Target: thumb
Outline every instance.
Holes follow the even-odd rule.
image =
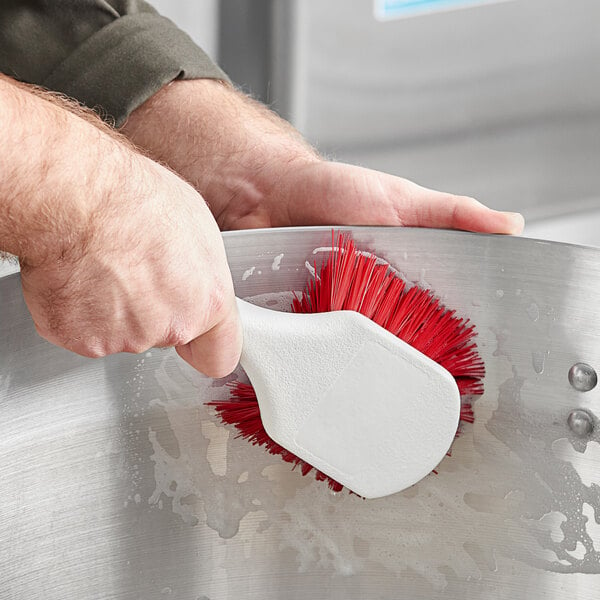
[[[242,345],[242,330],[235,302],[232,302],[232,308],[225,318],[208,331],[184,345],[177,346],[176,350],[180,357],[192,366],[209,377],[219,378],[230,374],[236,367],[239,361]]]

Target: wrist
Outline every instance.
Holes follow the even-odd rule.
[[[0,120],[5,142],[0,149],[1,180],[0,189],[0,249],[18,256],[24,268],[39,266],[49,262],[67,262],[84,252],[94,234],[95,222],[101,218],[109,198],[122,196],[126,183],[118,174],[123,171],[122,165],[129,165],[140,157],[119,140],[115,139],[115,134],[90,112],[66,100],[6,78],[0,78],[0,103],[3,109]]]
[[[263,105],[247,97],[223,82],[207,79],[174,82],[164,88],[133,113],[122,130],[132,141],[146,150],[154,159],[167,164],[191,183],[207,201],[221,229],[232,228],[250,212],[267,212],[272,215],[276,212],[276,190],[285,174],[300,165],[321,160],[317,153],[308,145],[294,128]]]

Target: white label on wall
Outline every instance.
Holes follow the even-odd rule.
[[[466,8],[480,5],[512,1],[514,0],[375,0],[374,7],[375,17],[379,20],[390,20],[428,14],[462,8]]]

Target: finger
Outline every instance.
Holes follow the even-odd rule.
[[[288,211],[281,221],[289,225],[307,224],[311,225],[324,224],[390,225],[455,229],[486,233],[518,234],[523,230],[524,220],[520,214],[495,211],[486,207],[472,198],[440,192],[422,187],[406,179],[377,171],[340,163],[323,162],[310,166],[311,173],[300,173],[302,178],[292,192],[300,195],[303,202],[281,203]]]
[[[207,332],[184,345],[177,346],[176,350],[179,356],[195,368],[210,377],[219,378],[230,374],[236,367],[240,358],[242,343],[242,331],[236,306],[234,304],[228,316]]]
[[[524,220],[522,215],[518,213],[497,211],[489,208],[472,198],[439,192],[415,186],[416,190],[411,196],[410,204],[404,209],[402,220],[405,226],[457,229],[483,233],[520,234],[524,226]]]

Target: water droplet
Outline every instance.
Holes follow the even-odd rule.
[[[527,307],[526,311],[530,319],[535,322],[539,320],[540,313],[538,305],[534,302],[533,302]]]
[[[244,281],[250,277],[254,272],[256,268],[257,267],[253,266],[245,271],[242,276],[242,281]]]
[[[536,351],[532,351],[532,362],[534,371],[538,374],[542,374],[544,370],[545,362],[548,352]]]
[[[316,273],[316,270],[314,266],[310,264],[310,262],[309,261],[305,261],[305,268],[308,270],[312,277],[315,277]]]
[[[502,289],[498,289],[497,291],[496,289],[496,295],[501,298],[504,296],[504,291]]]
[[[284,254],[282,253],[274,257],[274,259],[271,268],[275,271],[279,270],[281,261],[284,256]]]

